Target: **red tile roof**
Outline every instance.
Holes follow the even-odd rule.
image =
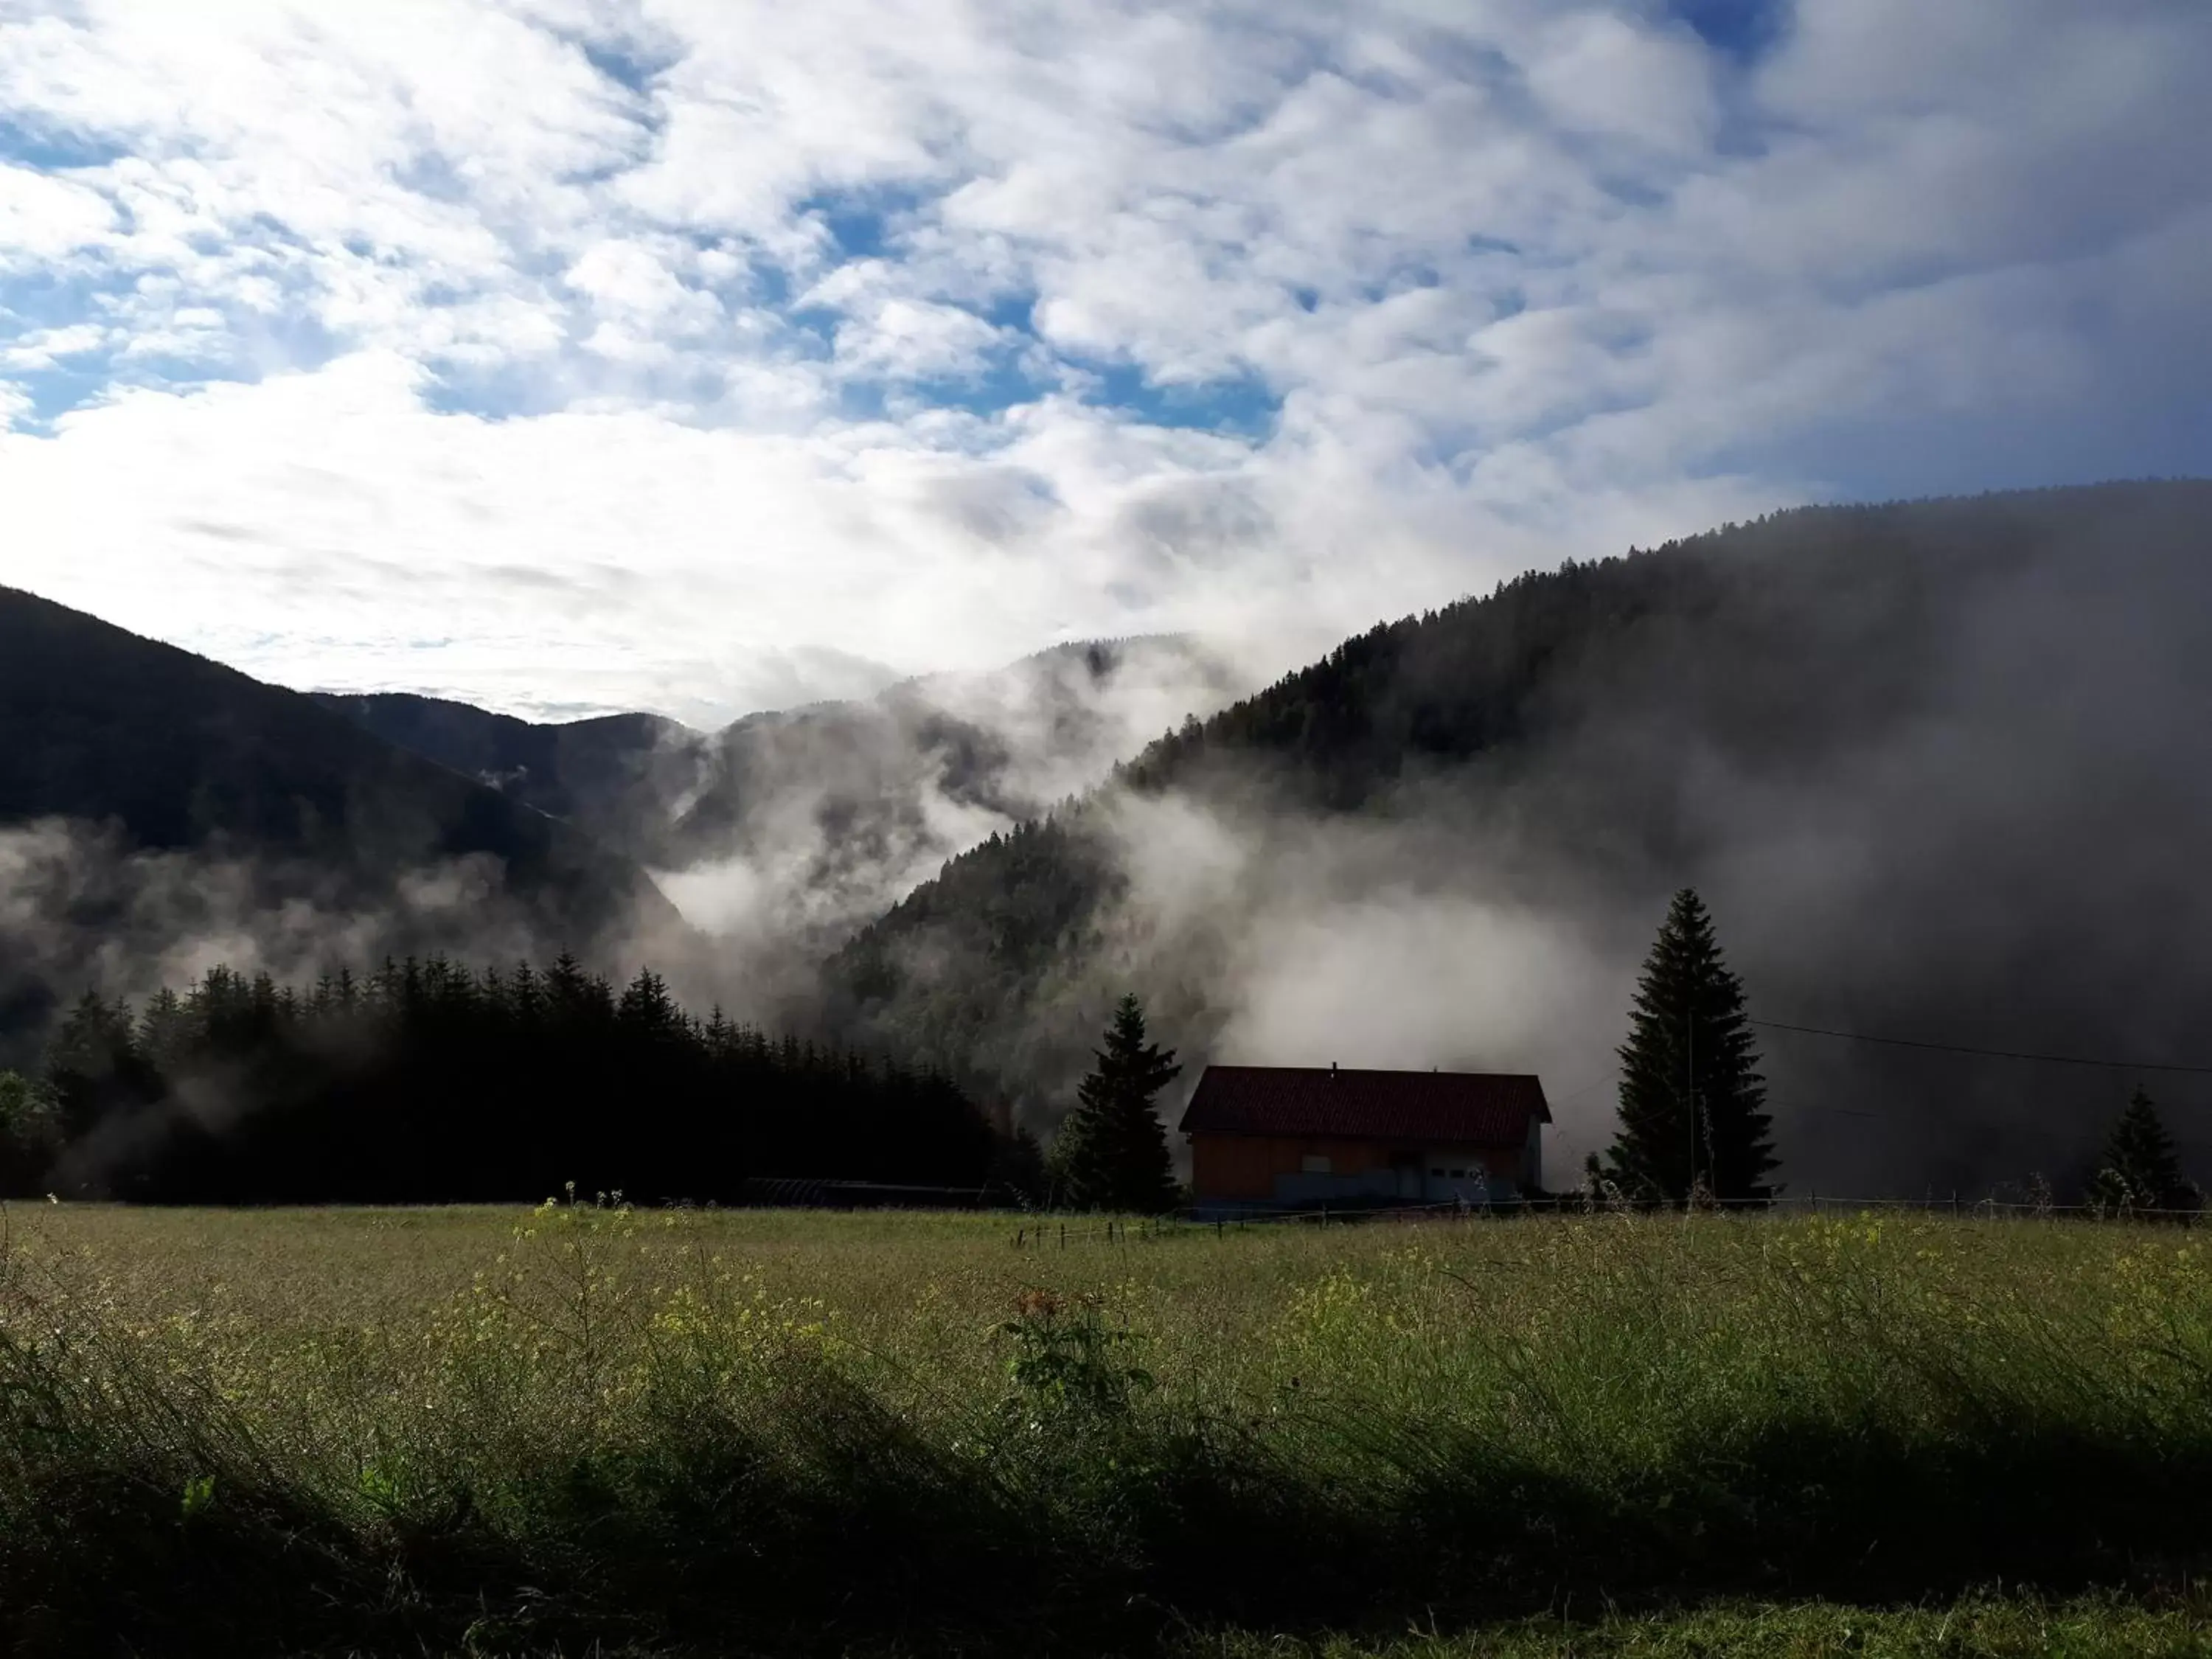
[[[1228,1066],[1209,1066],[1201,1077],[1182,1121],[1182,1133],[1406,1140],[1488,1146],[1517,1146],[1524,1143],[1531,1118],[1548,1123],[1552,1116],[1535,1075]]]

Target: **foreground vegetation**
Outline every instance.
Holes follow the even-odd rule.
[[[0,1634],[24,1651],[589,1652],[1109,1650],[1600,1654],[2203,1650],[2209,1628],[2191,1583],[2212,1553],[2212,1281],[2195,1233],[2116,1224],[1602,1216],[1398,1226],[1083,1231],[1067,1245],[990,1218],[629,1211],[566,1203],[541,1209],[209,1212],[37,1206],[10,1215],[0,1343]]]

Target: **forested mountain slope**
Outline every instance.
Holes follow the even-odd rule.
[[[710,734],[642,714],[544,726],[422,696],[323,696],[322,700],[382,735],[573,823],[652,869],[691,921],[716,937],[716,968],[689,978],[691,991],[775,1025],[804,1015],[823,957],[957,853],[1100,781],[1145,738],[1194,708],[1211,712],[1253,683],[1222,654],[1192,639],[1151,637],[1060,646],[988,673],[934,675],[902,683],[871,699],[750,714]]]
[[[621,714],[556,723],[532,722],[454,701],[404,693],[347,694],[318,691],[313,699],[392,744],[435,761],[542,813],[574,823],[604,844],[636,858],[648,857],[656,848],[650,827],[669,814],[670,805],[696,785],[696,752],[708,741],[705,735],[656,714]]]
[[[1650,550],[1522,577],[1488,596],[1375,629],[1261,693],[1152,745],[1078,808],[968,854],[860,935],[830,965],[841,1029],[946,1063],[1049,1119],[1115,990],[1145,992],[1193,1058],[1532,1066],[1549,1073],[1570,1146],[1597,1138],[1632,966],[1674,886],[1701,886],[1763,1017],[1986,1046],[2144,1060],[2206,1054],[2212,981],[2212,484],[2118,485],[1778,514]],[[1882,1184],[2061,1174],[2086,1122],[2103,1123],[2118,1073],[1994,1064],[1768,1033],[1768,1062],[1795,1177]]]
[[[314,693],[315,699],[385,738],[586,830],[605,843],[657,867],[678,869],[772,842],[798,817],[845,841],[881,845],[917,832],[935,807],[1021,817],[1095,779],[1161,720],[1225,702],[1237,671],[1195,641],[1170,636],[1058,646],[988,674],[928,676],[902,682],[869,699],[750,714],[709,734],[652,714],[622,714],[558,723],[535,723],[453,701],[403,693]]]
[[[323,957],[440,945],[483,956],[526,946],[596,951],[643,935],[681,938],[675,912],[641,869],[569,826],[376,736],[313,701],[29,594],[0,588],[0,941],[7,948],[0,1024],[20,1027],[46,1006],[57,983],[70,995],[94,979],[115,991],[214,945],[253,963],[306,969]]]

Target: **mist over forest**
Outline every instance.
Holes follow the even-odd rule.
[[[30,1065],[64,1003],[88,986],[135,999],[191,982],[211,966],[302,984],[343,966],[365,970],[384,957],[438,954],[487,964],[574,951],[620,980],[650,963],[695,1005],[786,1027],[812,1021],[816,966],[832,948],[961,851],[1096,784],[1148,737],[1192,711],[1217,709],[1258,677],[1225,652],[1174,637],[1088,642],[1042,653],[995,672],[908,680],[871,699],[750,715],[713,733],[644,714],[543,725],[426,696],[290,693],[21,593],[0,592],[0,1064]]]
[[[24,595],[0,592],[8,757],[0,771],[0,1063],[28,1067],[82,992],[142,1000],[222,967],[293,983],[414,954],[489,966],[570,949],[618,983],[654,967],[684,1004],[955,1081],[985,1118],[1050,1137],[1115,997],[1133,989],[1185,1065],[1170,1115],[1207,1061],[1539,1072],[1558,1117],[1547,1160],[1556,1178],[1607,1137],[1624,1018],[1638,963],[1673,890],[1702,891],[1756,1019],[1958,1046],[2141,1062],[2205,1063],[2212,996],[2212,484],[2129,484],[1779,514],[1663,546],[1528,574],[1445,609],[1381,624],[1252,696],[1258,665],[1194,639],[1138,639],[1054,649],[989,674],[913,680],[871,699],[750,716],[714,733],[644,714],[541,726],[446,701],[285,692]],[[2075,1188],[2129,1090],[2147,1085],[2190,1157],[2212,1152],[2212,1078],[1881,1046],[1759,1028],[1784,1183],[1800,1194],[1981,1193],[2039,1174]]]
[[[2175,483],[1786,513],[1638,554],[1521,577],[1490,596],[1375,629],[1251,699],[1151,746],[1077,809],[971,853],[859,936],[830,967],[836,1020],[1011,1094],[1042,1127],[1060,1108],[1113,993],[1136,985],[1187,1060],[1540,1071],[1559,1115],[1550,1168],[1569,1168],[1608,1135],[1614,1058],[1637,968],[1673,889],[1694,884],[1708,899],[1755,1018],[1978,1048],[2203,1065],[2212,995],[2212,884],[2200,854],[2211,825],[2212,485]],[[1786,1183],[1833,1194],[1978,1193],[2039,1174],[2076,1185],[2131,1086],[2146,1083],[2193,1154],[2212,1150],[2212,1078],[1987,1060],[1760,1030]]]

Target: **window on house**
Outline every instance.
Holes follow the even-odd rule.
[[[1329,1156],[1319,1154],[1305,1154],[1301,1158],[1301,1172],[1310,1174],[1328,1174],[1333,1170]]]

